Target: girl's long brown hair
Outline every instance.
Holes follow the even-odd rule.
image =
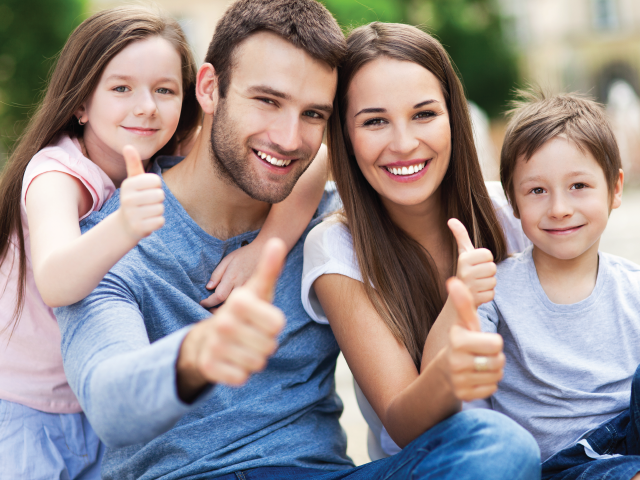
[[[43,99],[31,119],[9,159],[0,180],[0,262],[7,260],[12,242],[20,255],[18,264],[13,263],[10,268],[18,268],[19,274],[16,306],[11,320],[0,332],[10,327],[14,331],[21,314],[24,303],[26,272],[27,268],[24,233],[22,229],[20,204],[23,177],[27,166],[33,156],[64,133],[74,137],[82,137],[83,129],[74,117],[74,113],[93,93],[107,64],[130,43],[157,35],[169,41],[181,55],[183,91],[184,95],[180,119],[177,130],[168,143],[157,155],[173,153],[180,142],[189,137],[200,121],[200,108],[195,96],[196,66],[192,53],[182,30],[177,22],[154,11],[140,7],[119,7],[97,13],[78,26],[70,36],[53,68],[50,80]]]
[[[365,290],[374,307],[395,337],[405,345],[419,371],[426,337],[444,305],[437,269],[429,252],[392,221],[376,191],[369,184],[357,165],[345,122],[348,99],[347,92],[354,75],[368,62],[381,57],[416,63],[434,74],[440,83],[450,117],[452,150],[449,166],[440,188],[446,218],[458,218],[466,227],[475,246],[490,249],[496,262],[506,257],[506,243],[484,183],[474,143],[470,118],[463,89],[446,52],[438,41],[418,28],[407,25],[375,22],[355,29],[348,37],[348,54],[339,72],[338,87],[334,108],[339,114],[330,117],[327,137],[332,173],[344,206],[344,219],[350,231]],[[457,248],[454,237],[449,235],[455,259]]]

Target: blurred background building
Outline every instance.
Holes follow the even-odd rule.
[[[533,83],[551,92],[576,91],[591,95],[606,105],[618,139],[628,180],[632,185],[640,180],[640,0],[322,0],[346,31],[353,27],[373,21],[402,22],[419,25],[441,41],[457,66],[469,100],[483,171],[487,179],[497,179],[498,158],[505,127],[504,114],[515,89]],[[83,20],[99,10],[122,4],[156,5],[176,18],[185,30],[198,62],[202,62],[216,23],[232,0],[90,0],[0,0],[0,167],[41,95],[50,69],[70,32]],[[634,208],[640,208],[640,191],[627,194],[623,209],[613,214],[611,224],[603,240],[603,249],[640,262],[640,253],[636,247],[640,238],[640,225],[635,219]],[[358,464],[368,461],[366,450],[366,427],[357,407],[348,368],[342,358],[338,365],[337,385],[345,404],[343,423],[349,438],[349,453]]]

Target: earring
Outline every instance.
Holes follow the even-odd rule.
[[[82,122],[80,118],[78,118],[78,123],[81,127],[82,126],[86,124],[86,122]]]

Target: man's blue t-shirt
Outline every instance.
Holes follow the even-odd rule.
[[[287,323],[279,338],[279,347],[263,372],[253,375],[243,387],[214,386],[208,389],[190,406],[177,398],[175,364],[181,343],[191,325],[210,316],[209,312],[198,304],[211,293],[205,287],[212,272],[224,256],[257,236],[257,231],[245,233],[225,241],[210,236],[194,222],[163,182],[165,194],[165,226],[142,241],[119,262],[88,297],[72,306],[55,309],[62,335],[62,351],[65,369],[70,384],[97,433],[109,447],[104,459],[102,474],[105,479],[208,478],[235,471],[267,466],[296,466],[336,471],[354,466],[346,454],[346,438],[339,424],[342,405],[335,392],[334,371],[339,349],[329,326],[316,324],[305,312],[300,299],[303,247],[307,232],[319,222],[321,214],[336,207],[336,195],[326,194],[316,216],[289,255],[277,285],[274,302],[286,315]],[[91,215],[80,224],[85,233],[119,207],[119,190],[100,211]],[[181,161],[175,157],[160,157],[153,167],[157,174]]]

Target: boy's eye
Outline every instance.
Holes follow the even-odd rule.
[[[113,89],[113,90],[119,93],[125,93],[128,89],[128,87],[122,86],[118,86]]]
[[[538,195],[544,193],[544,189],[540,187],[536,187],[538,188],[534,188],[530,191],[535,195]]]
[[[583,189],[587,187],[587,185],[583,183],[577,183],[573,185],[572,184],[572,189]]]

